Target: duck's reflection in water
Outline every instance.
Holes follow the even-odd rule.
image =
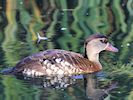
[[[68,87],[73,86],[76,84],[78,85],[79,82],[77,81],[82,80],[84,79],[84,83],[86,96],[88,100],[102,100],[107,97],[109,93],[112,89],[116,88],[116,84],[109,84],[111,85],[107,87],[109,88],[100,89],[98,86],[99,82],[98,84],[98,76],[97,78],[96,74],[87,74],[85,75],[68,76],[59,75],[55,76],[51,76],[35,77],[34,78],[22,76],[16,76],[17,78],[25,81],[29,83],[30,84],[31,84],[44,88],[65,89]]]
[[[89,100],[103,100],[108,96],[111,91],[112,90],[116,88],[117,88],[117,85],[116,87],[117,83],[112,83],[106,86],[107,87],[102,89],[100,88],[99,87],[98,76],[95,75],[97,74],[87,74],[85,75],[84,76],[84,81],[85,91],[86,95]]]
[[[71,85],[76,83],[76,79],[74,77],[70,77],[61,75],[56,75],[58,76],[53,76],[49,77],[51,76],[36,77],[32,78],[30,77],[20,76],[16,76],[18,80],[19,79],[26,81],[27,83],[35,85],[40,86],[43,88],[54,88],[61,89],[66,88]]]

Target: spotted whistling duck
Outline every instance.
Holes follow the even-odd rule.
[[[85,40],[84,45],[84,51],[85,49],[84,55],[77,53],[69,51],[57,49],[48,50],[37,53],[27,57],[23,59],[14,67],[6,72],[5,70],[5,73],[15,74],[15,75],[19,74],[24,75],[30,77],[35,77],[48,75],[47,76],[61,75],[65,75],[69,76],[74,75],[88,73],[92,73],[100,71],[102,68],[102,66],[100,62],[99,61],[99,54],[100,52],[105,50],[114,52],[118,52],[118,49],[113,46],[108,42],[108,38],[104,35],[100,34],[93,34]]]

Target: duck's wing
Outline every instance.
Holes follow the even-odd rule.
[[[59,71],[63,74],[64,73],[66,69],[68,70],[72,70],[71,74],[75,72],[75,73],[82,72],[90,73],[95,72],[101,70],[101,69],[98,65],[94,63],[89,61],[88,59],[84,58],[81,54],[68,51],[63,50],[59,50],[53,49],[55,50],[47,50],[43,52],[38,53],[31,56],[25,58],[18,63],[14,69],[14,73],[22,72],[22,71],[26,72],[28,69],[28,71],[30,70],[34,72],[40,72],[44,74],[45,74],[49,73],[45,70],[50,69],[49,71],[50,72],[50,70],[56,70],[54,69],[60,70],[61,68],[61,71]],[[52,72],[50,73],[55,73],[56,72]],[[50,67],[54,67],[53,69]],[[64,72],[63,71],[64,69]]]

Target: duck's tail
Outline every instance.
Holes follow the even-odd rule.
[[[0,74],[7,75],[13,74],[13,68],[7,68],[2,70],[1,69]]]

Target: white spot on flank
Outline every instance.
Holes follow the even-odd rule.
[[[64,74],[64,71],[60,69],[57,71],[57,74],[61,75]]]
[[[42,76],[44,74],[40,72],[36,72],[35,75],[36,76]]]
[[[41,72],[39,72],[39,76],[43,76],[43,73]]]
[[[60,69],[57,67],[56,67],[54,68],[54,72],[56,72]]]
[[[62,66],[66,66],[63,60],[61,63]]]
[[[51,69],[54,70],[55,66],[56,65],[51,65]]]
[[[35,72],[35,76],[39,76],[39,72]]]
[[[68,69],[69,74],[72,74],[73,73],[71,68],[69,71]]]
[[[70,66],[70,62],[69,64],[66,60],[65,63],[64,61],[65,65]]]
[[[49,61],[50,60],[45,60],[43,63],[46,65]]]
[[[49,63],[48,62],[47,67],[50,67],[51,65],[51,63]]]
[[[53,72],[49,69],[46,69],[46,73],[49,75],[53,74],[51,73]]]
[[[31,73],[33,77],[35,73],[35,70],[32,70]]]
[[[23,74],[25,74],[27,70],[25,69],[24,68]]]
[[[32,74],[30,69],[27,69],[26,74],[29,76]]]
[[[67,71],[68,69],[67,65],[65,68],[64,66],[64,70]]]
[[[41,59],[38,60],[41,62],[43,62],[43,60]]]
[[[59,63],[61,62],[61,58],[59,58],[55,59],[56,62]]]

